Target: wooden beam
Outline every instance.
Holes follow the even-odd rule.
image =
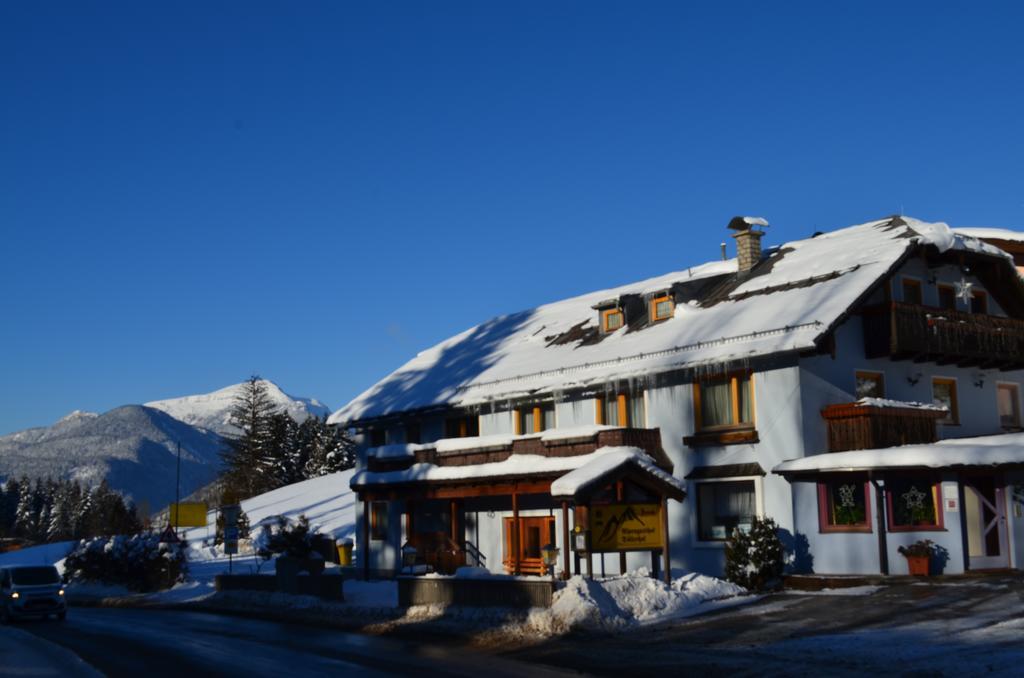
[[[670,542],[668,514],[668,498],[662,499],[662,518],[663,540],[664,580],[666,584],[671,585]]]
[[[620,551],[619,556],[619,571],[620,575],[626,573],[627,562],[626,553]],[[616,501],[622,503],[624,494],[623,482],[621,479],[616,482]]]
[[[562,580],[569,579],[569,560],[571,548],[570,539],[570,534],[568,522],[569,514],[567,501],[562,501],[562,517],[563,555],[563,563]]]
[[[362,555],[364,580],[369,580],[370,534],[370,501],[363,501],[362,529],[363,537],[363,551]]]
[[[520,529],[518,499],[518,493],[512,492],[512,507],[513,513],[512,528],[513,574],[520,575],[520,558],[519,554],[520,548]]]

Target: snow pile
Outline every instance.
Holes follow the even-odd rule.
[[[899,401],[890,399],[873,397],[865,397],[858,400],[855,404],[862,407],[890,408],[913,409],[939,411],[945,412],[948,408],[943,405],[916,402],[914,401]]]
[[[712,609],[706,604],[745,595],[746,590],[733,584],[708,576],[691,573],[674,580],[670,586],[659,580],[653,579],[644,567],[623,576],[597,580],[576,576],[567,581],[562,589],[556,592],[552,606],[547,609],[531,611],[526,623],[530,630],[545,635],[555,635],[575,630],[612,630],[692,615]]]
[[[972,227],[958,227],[953,230],[958,234],[980,239],[987,239],[1000,240],[1012,242],[1024,242],[1024,232],[1000,228]]]

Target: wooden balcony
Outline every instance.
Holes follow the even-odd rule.
[[[863,315],[865,350],[868,358],[890,357],[895,360],[911,359],[920,362],[934,362],[938,364],[955,364],[962,367],[977,366],[987,369],[1011,370],[1024,368],[1024,320],[961,312],[893,302],[887,305],[866,308]]]
[[[936,423],[946,415],[946,411],[908,407],[879,407],[851,403],[828,406],[822,410],[822,417],[826,420],[828,428],[829,452],[883,448],[909,444],[925,444],[937,441]]]

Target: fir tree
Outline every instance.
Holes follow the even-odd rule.
[[[264,491],[272,484],[272,452],[270,448],[270,422],[276,411],[268,393],[265,383],[257,376],[253,376],[243,384],[230,413],[230,423],[240,430],[240,434],[226,438],[222,456],[224,471],[222,478],[224,486],[244,497],[251,497]]]
[[[38,515],[34,510],[35,498],[35,491],[28,478],[23,477],[19,484],[19,493],[14,524],[14,533],[19,536],[31,539],[35,529],[35,522]]]
[[[306,423],[311,422],[307,460],[305,467],[305,478],[312,478],[352,468],[355,464],[355,445],[350,436],[342,429],[330,426],[326,422],[326,416],[322,419],[311,417]]]
[[[265,456],[264,463],[269,469],[267,481],[271,489],[294,483],[303,479],[302,470],[302,462],[303,452],[299,446],[297,437],[298,427],[290,415],[283,413],[276,413],[271,417],[268,428],[268,446]]]

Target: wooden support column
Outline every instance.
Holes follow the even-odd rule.
[[[513,490],[512,497],[512,506],[513,514],[512,527],[513,575],[520,575],[520,529],[518,499],[518,494]]]
[[[570,539],[569,522],[568,501],[562,501],[562,512],[563,554],[563,564],[562,579],[569,579],[569,560],[571,548]]]
[[[869,479],[875,490],[876,516],[878,539],[879,563],[880,573],[887,576],[889,572],[886,524],[887,520],[886,513],[887,508],[885,498],[885,492],[879,484],[873,473],[869,472]]]
[[[588,548],[586,553],[587,569],[587,577],[593,579],[594,574],[593,563],[592,543],[588,543]],[[592,525],[590,513],[590,506],[588,503],[586,506],[587,523],[586,528],[589,531]],[[592,541],[593,537],[592,533],[588,541]]]
[[[414,531],[414,504],[412,500],[406,500],[405,524],[406,523],[405,527],[406,531],[405,538],[406,542],[411,542]]]
[[[625,574],[627,566],[627,560],[626,553],[620,550],[619,555],[619,574]],[[616,500],[621,503],[623,500],[624,494],[623,487],[623,483],[621,480],[616,483]],[[624,401],[625,395],[620,395],[620,409]],[[622,418],[620,422],[624,421]]]
[[[671,586],[670,543],[668,511],[668,497],[662,499],[662,519],[663,543],[664,581]]]
[[[363,540],[361,558],[363,562],[363,568],[364,580],[369,580],[370,564],[369,565],[370,555],[370,502],[364,499],[363,504],[362,526]]]
[[[453,542],[461,548],[461,541],[458,534],[459,519],[458,516],[458,501],[455,499],[450,499],[450,533],[452,542]]]

